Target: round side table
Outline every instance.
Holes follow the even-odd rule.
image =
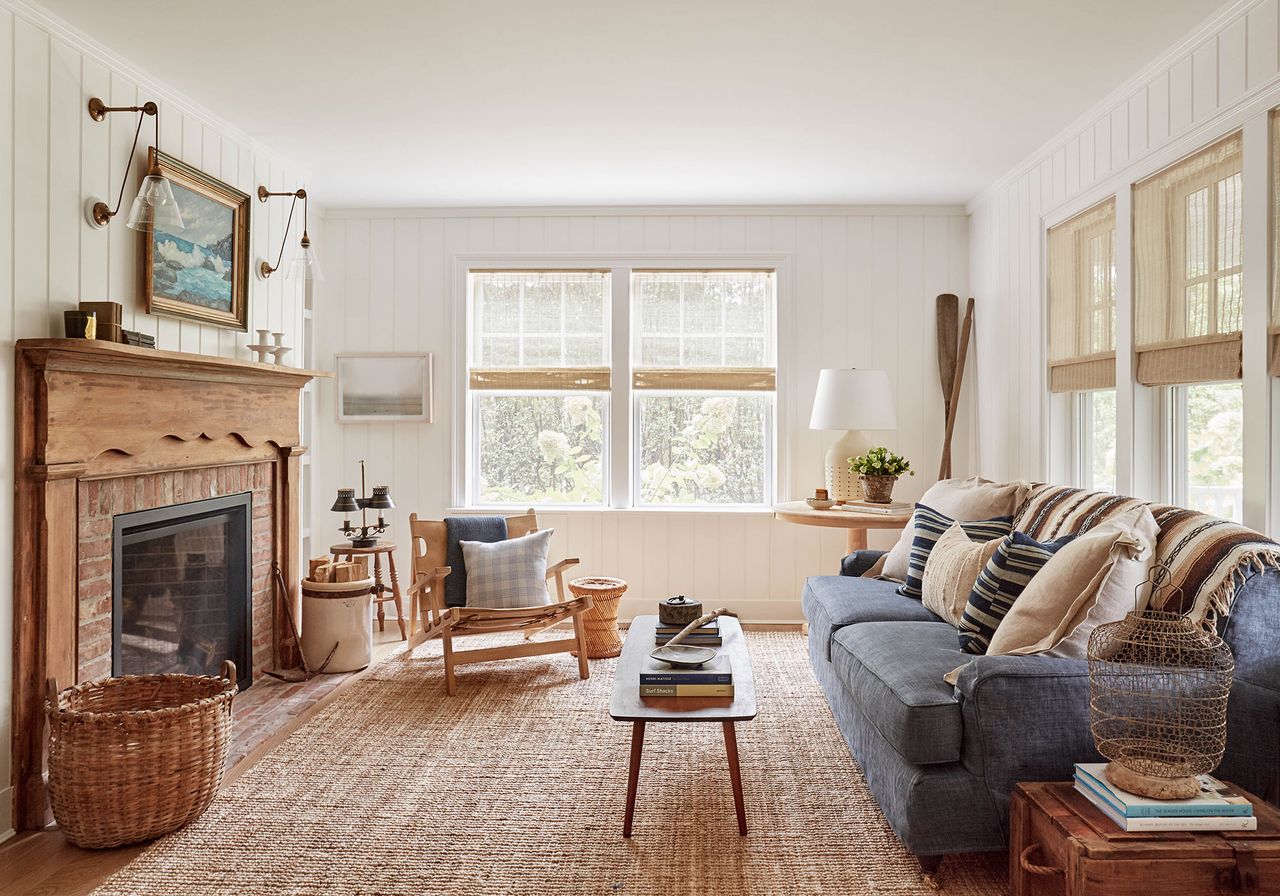
[[[591,595],[593,602],[592,608],[581,615],[583,627],[588,659],[599,659],[619,656],[622,649],[622,641],[617,624],[618,607],[620,598],[628,586],[624,580],[605,577],[581,577],[569,581],[568,589],[576,597]]]
[[[376,617],[380,631],[385,631],[385,615],[383,604],[387,602],[394,602],[402,640],[407,640],[409,633],[403,613],[401,592],[394,559],[396,544],[389,542],[379,542],[376,546],[365,548],[356,548],[348,543],[331,546],[330,552],[334,561],[344,558],[349,562],[356,556],[372,556],[374,585],[371,596],[377,607]],[[383,582],[381,557],[386,554],[390,578],[390,586]],[[409,619],[409,626],[414,625],[414,621]]]

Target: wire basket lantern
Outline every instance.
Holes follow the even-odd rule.
[[[1111,783],[1125,791],[1157,799],[1187,799],[1201,790],[1197,776],[1212,772],[1222,760],[1226,743],[1227,709],[1235,665],[1231,650],[1215,632],[1177,613],[1135,610],[1118,622],[1099,625],[1090,636],[1088,651],[1091,697],[1091,731],[1099,753],[1110,761],[1105,773]],[[1153,595],[1168,587],[1168,567],[1160,566],[1140,589],[1149,586]]]

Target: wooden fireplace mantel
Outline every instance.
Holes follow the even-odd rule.
[[[43,698],[46,679],[75,682],[77,646],[77,489],[82,480],[265,461],[275,464],[273,549],[288,583],[298,582],[300,518],[298,495],[302,446],[299,422],[300,392],[309,380],[329,373],[186,353],[162,351],[90,340],[35,339],[16,342],[15,410],[13,786],[15,827],[20,830],[43,826],[47,816],[43,779]],[[277,625],[277,651],[283,626]]]

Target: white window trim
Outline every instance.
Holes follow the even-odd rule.
[[[775,273],[775,350],[777,375],[771,445],[766,445],[767,462],[773,466],[766,501],[771,504],[778,494],[792,493],[788,440],[783,434],[792,432],[795,410],[785,398],[792,383],[791,359],[793,256],[785,253],[459,253],[451,255],[448,317],[454,346],[448,388],[453,434],[450,463],[451,503],[455,509],[468,509],[487,506],[469,503],[469,475],[473,462],[471,439],[474,402],[468,399],[468,363],[472,344],[471,316],[468,312],[468,273],[474,269],[606,269],[612,271],[611,298],[613,316],[611,358],[614,371],[607,411],[611,422],[605,434],[609,471],[604,505],[531,504],[534,508],[548,512],[768,512],[767,506],[717,505],[634,505],[631,463],[634,435],[631,431],[631,353],[630,274],[633,269],[772,269]],[[619,429],[619,417],[626,417]]]

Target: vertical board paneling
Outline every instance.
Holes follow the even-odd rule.
[[[164,150],[244,189],[256,159],[267,165],[267,151],[225,124],[214,124],[206,113],[171,102],[164,84],[137,84],[70,31],[50,33],[34,11],[0,9],[0,420],[4,420],[0,443],[13,445],[13,341],[63,335],[62,311],[81,301],[114,301],[123,304],[123,325],[156,336],[158,347],[236,357],[245,338],[240,333],[147,314],[141,292],[141,236],[124,225],[150,148],[155,142],[153,121],[144,121],[137,154],[129,158],[138,116],[121,111],[98,123],[87,116],[87,100],[96,95],[111,105],[133,105],[153,99],[161,106],[160,144]],[[9,765],[12,651],[0,649],[0,840],[10,828]],[[0,644],[12,645],[12,552],[0,550]],[[90,199],[116,204],[123,184],[125,190],[119,214],[106,229],[94,229],[85,218]],[[268,292],[258,279],[250,277],[250,314],[264,314]],[[288,345],[299,346],[298,316],[278,316]],[[0,465],[0,491],[13,494],[12,464]],[[0,543],[12,543],[12,519],[0,514]],[[267,220],[255,212],[251,225],[257,237],[269,238]],[[302,171],[280,165],[281,177],[302,179]]]
[[[588,212],[537,216],[419,218],[410,213],[373,219],[341,214],[325,221],[323,232],[329,266],[317,313],[322,365],[336,352],[377,350],[386,339],[396,351],[436,353],[435,423],[336,425],[333,389],[320,388],[316,494],[352,483],[357,459],[368,457],[374,477],[391,485],[397,501],[396,527],[404,527],[409,511],[437,519],[454,503],[453,404],[460,396],[454,377],[454,317],[463,298],[453,294],[453,260],[457,255],[586,253],[716,255],[756,251],[791,257],[791,291],[778,310],[791,341],[780,344],[779,418],[790,422],[778,435],[789,463],[778,475],[781,498],[800,497],[821,481],[824,449],[837,434],[810,431],[807,426],[818,369],[825,366],[879,366],[891,372],[902,426],[884,439],[914,459],[922,475],[901,485],[907,496],[927,487],[940,450],[942,424],[933,330],[933,296],[946,290],[968,295],[968,224],[958,214],[729,214],[599,216]],[[623,613],[652,612],[652,602],[675,593],[693,594],[706,603],[735,605],[753,619],[799,619],[798,599],[805,575],[834,573],[844,545],[844,534],[776,523],[768,513],[642,511],[545,513],[544,524],[557,528],[556,547],[582,559],[581,574],[618,574],[630,582]],[[957,433],[958,463],[974,458],[965,441],[970,429],[963,423]],[[330,525],[324,506],[313,505],[313,527]],[[895,536],[878,532],[873,541],[886,547]],[[977,470],[960,464],[960,475]]]

